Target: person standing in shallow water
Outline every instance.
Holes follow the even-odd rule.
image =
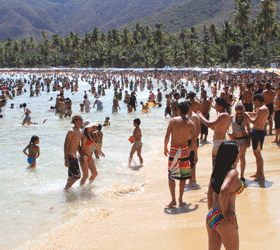
[[[74,115],[72,118],[72,122],[70,122],[74,124],[74,127],[70,129],[67,133],[65,140],[64,147],[64,152],[65,166],[68,167],[68,179],[64,190],[68,190],[81,176],[78,161],[77,151],[81,155],[82,155],[80,143],[82,137],[81,128],[83,124],[83,120],[81,116],[79,115]]]
[[[40,155],[40,150],[39,146],[36,145],[39,144],[39,137],[35,135],[31,138],[29,145],[27,145],[25,149],[24,148],[23,153],[27,155],[28,157],[27,161],[30,165],[30,168],[35,168],[36,166],[36,160]],[[26,152],[28,149],[28,153]]]
[[[139,118],[135,118],[133,122],[135,128],[133,132],[133,135],[130,137],[132,140],[133,145],[131,149],[129,160],[129,165],[130,165],[134,154],[137,150],[137,154],[139,158],[140,162],[140,165],[142,168],[143,164],[143,159],[141,154],[142,146],[143,144],[141,140],[142,136],[141,130],[140,127],[141,122]]]

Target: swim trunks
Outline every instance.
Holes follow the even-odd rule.
[[[31,121],[31,116],[29,115],[25,117],[24,120]]]
[[[101,150],[103,144],[98,142],[97,144]]]
[[[263,144],[265,136],[265,131],[263,130],[257,130],[253,129],[250,135],[250,136],[252,139],[252,144],[253,150],[262,150],[263,148]]]
[[[140,141],[136,142],[134,142],[133,146],[137,147],[137,148],[142,146],[143,143]]]
[[[68,154],[68,159],[69,163],[68,174],[69,177],[73,177],[75,179],[79,179],[81,176],[78,162],[78,158],[75,156],[71,154]]]
[[[253,103],[244,103],[244,105],[245,111],[249,112],[253,112]]]
[[[273,103],[268,103],[270,104],[266,104],[266,105],[269,110],[269,114],[268,121],[270,119],[272,115],[274,110],[274,106]]]
[[[169,114],[171,117],[171,111],[170,107],[167,106],[165,109],[165,115]]]
[[[275,120],[275,129],[280,129],[280,110],[276,110],[278,111],[275,111],[274,122]]]
[[[186,180],[191,178],[191,171],[190,156],[190,152],[188,146],[189,145],[185,145],[179,146],[173,145],[170,150],[169,157],[168,167],[169,173],[169,179],[174,180],[174,179],[181,180]]]
[[[192,149],[192,151],[190,151],[190,155],[189,158],[191,166],[192,169],[195,165],[194,162],[195,153]],[[192,140],[188,140],[188,147],[190,147]],[[199,146],[199,138],[197,138],[197,146]]]
[[[30,165],[31,163],[36,161],[36,159],[30,158],[28,157],[27,161]]]
[[[201,134],[208,135],[208,128],[205,124],[201,123]],[[209,120],[210,116],[211,115],[208,114],[204,115],[207,120]]]

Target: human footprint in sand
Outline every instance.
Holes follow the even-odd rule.
[[[171,119],[168,126],[165,137],[164,146],[164,152],[165,156],[169,156],[168,166],[169,178],[169,187],[172,199],[170,203],[167,205],[167,209],[176,206],[175,185],[175,181],[176,179],[180,181],[179,188],[179,205],[184,205],[187,203],[183,202],[183,195],[186,183],[186,180],[191,178],[191,164],[189,159],[190,155],[190,151],[193,147],[193,143],[196,138],[195,130],[195,126],[194,122],[190,120],[187,116],[189,110],[189,106],[187,102],[183,102],[178,105],[180,115]],[[167,147],[169,142],[169,141],[171,135],[171,144],[170,153]],[[191,143],[189,140],[191,137]]]

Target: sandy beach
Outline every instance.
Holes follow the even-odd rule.
[[[197,186],[193,187],[187,186],[183,197],[188,205],[171,209],[164,209],[171,199],[168,187],[167,170],[167,159],[163,154],[163,137],[161,145],[155,145],[158,149],[156,154],[145,156],[144,161],[144,167],[136,173],[144,177],[147,182],[142,187],[136,186],[128,190],[119,189],[119,192],[109,193],[102,193],[107,201],[98,208],[85,208],[82,214],[62,226],[56,228],[44,235],[40,235],[32,241],[25,242],[19,249],[147,249],[208,249],[208,238],[205,223],[205,219],[207,212],[207,204],[206,193],[211,172],[211,165],[212,131],[209,132],[208,143],[199,145],[199,161],[197,165]],[[264,167],[266,180],[262,183],[252,182],[249,176],[255,173],[256,167],[255,159],[251,147],[247,151],[246,158],[247,164],[245,172],[246,188],[242,195],[237,196],[236,209],[239,227],[240,249],[278,249],[280,242],[279,198],[280,192],[279,147],[271,143],[274,139],[274,135],[265,137],[264,149],[262,152],[264,160]],[[178,196],[178,182],[176,182],[176,193]]]

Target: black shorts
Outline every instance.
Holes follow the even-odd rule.
[[[274,106],[273,103],[268,103],[270,104],[266,104],[266,105],[269,110],[269,114],[268,121],[270,119],[272,115],[274,110]]]
[[[171,117],[171,111],[170,107],[167,106],[165,109],[165,115],[169,114]]]
[[[244,103],[244,105],[245,111],[249,112],[253,112],[253,103]]]
[[[262,150],[263,148],[263,144],[265,136],[265,131],[263,130],[257,130],[253,129],[250,135],[250,136],[252,139],[252,144],[253,150]]]
[[[274,120],[275,122],[275,129],[280,129],[280,110],[276,111],[275,112]]]
[[[201,134],[208,135],[208,128],[205,124],[201,123]],[[204,115],[207,120],[209,120],[210,116],[211,115],[208,114]]]
[[[68,176],[74,178],[74,179],[78,179],[82,176],[81,175],[78,162],[78,158],[73,156],[74,155],[68,155],[69,166],[68,171]]]

